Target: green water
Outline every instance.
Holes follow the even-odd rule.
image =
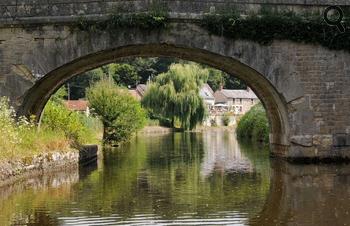
[[[269,159],[269,150],[258,146],[238,143],[232,133],[221,131],[211,131],[202,133],[179,133],[163,135],[144,135],[135,137],[130,143],[119,148],[104,151],[104,155],[97,164],[75,171],[62,172],[30,179],[5,188],[0,189],[0,225],[346,225],[350,223],[349,207],[350,181],[348,166],[296,165]]]

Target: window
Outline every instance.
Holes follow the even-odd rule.
[[[254,102],[254,99],[251,99],[251,104],[255,103]]]
[[[242,99],[240,97],[239,101],[240,99],[240,104],[242,104]]]

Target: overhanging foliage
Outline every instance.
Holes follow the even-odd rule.
[[[213,34],[228,37],[236,40],[239,39],[249,40],[257,42],[263,45],[268,45],[274,40],[288,40],[300,43],[317,44],[329,48],[329,49],[350,51],[350,19],[344,19],[343,24],[348,30],[344,33],[340,33],[336,26],[330,26],[324,22],[322,15],[297,15],[291,12],[285,13],[279,13],[267,11],[245,17],[240,16],[234,12],[219,14],[209,14],[205,16],[201,22],[201,26]]]
[[[159,11],[144,13],[120,14],[114,14],[110,15],[107,19],[95,21],[96,20],[89,20],[84,17],[80,18],[76,25],[80,30],[85,31],[91,31],[95,32],[102,31],[115,30],[121,28],[130,28],[151,29],[164,28],[168,21],[168,16],[166,13]]]

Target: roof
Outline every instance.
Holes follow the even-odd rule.
[[[79,111],[83,111],[87,110],[89,104],[88,101],[84,100],[67,100],[69,101],[64,101],[64,105],[70,110]]]
[[[145,93],[147,86],[146,84],[138,84],[136,87],[136,91],[138,92],[141,97],[143,97]]]
[[[210,85],[206,83],[201,87],[204,88],[209,91],[210,91],[211,95],[212,94],[213,96],[214,92],[210,86],[208,86]]]
[[[217,91],[220,92],[226,97],[229,98],[234,98],[251,99],[257,99],[257,97],[254,92],[250,89],[239,90],[224,89]]]
[[[200,88],[199,95],[204,99],[213,99],[214,101],[214,95],[213,95],[214,93],[210,86],[208,84],[204,84],[201,89]]]
[[[135,89],[131,89],[130,88],[129,93],[138,100],[141,100],[141,96],[139,92]]]

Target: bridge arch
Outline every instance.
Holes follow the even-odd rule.
[[[310,45],[283,40],[275,40],[267,45],[245,40],[235,40],[225,37],[211,34],[204,28],[198,24],[198,19],[194,19],[187,13],[185,17],[176,17],[169,21],[166,27],[147,30],[135,27],[122,27],[114,30],[92,31],[86,32],[77,28],[74,19],[58,16],[44,21],[31,19],[25,26],[21,26],[22,21],[15,21],[0,28],[0,96],[7,96],[20,114],[34,114],[38,116],[52,93],[68,79],[83,72],[114,61],[120,58],[136,56],[170,56],[206,64],[236,76],[246,82],[259,97],[267,110],[271,127],[270,140],[273,154],[289,158],[310,158],[323,159],[350,158],[349,146],[350,120],[348,116],[350,92],[348,88],[350,84],[349,52],[330,50],[318,45]]]
[[[207,50],[182,46],[178,46],[170,44],[161,43],[159,44],[139,44],[123,46],[116,48],[109,49],[86,55],[73,60],[49,72],[34,84],[26,93],[23,97],[23,101],[18,112],[22,115],[29,115],[34,114],[39,118],[44,107],[51,95],[69,79],[77,75],[103,65],[114,62],[121,58],[130,57],[154,57],[158,56],[171,57],[175,57],[208,65],[231,74],[244,81],[257,95],[265,107],[268,117],[270,125],[270,143],[274,154],[283,154],[288,145],[288,140],[289,126],[286,103],[284,99],[269,80],[254,69],[236,59],[211,52]]]

